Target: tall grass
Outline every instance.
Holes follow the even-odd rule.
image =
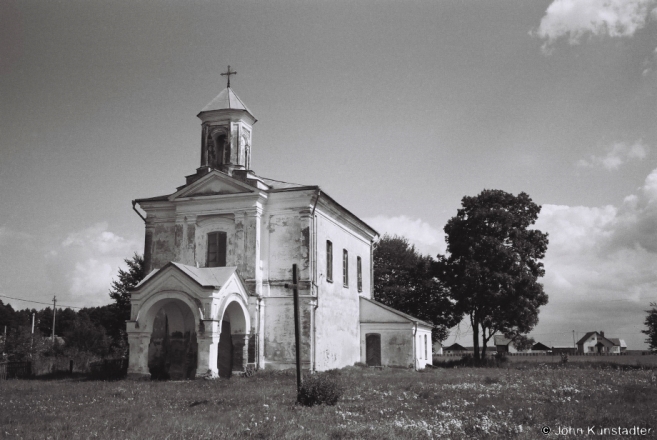
[[[295,405],[296,389],[294,372],[258,372],[253,378],[233,378],[229,380],[165,382],[95,381],[76,379],[41,381],[13,380],[0,382],[0,438],[21,438],[192,439],[274,438],[297,439],[423,439],[445,437],[453,439],[496,438],[537,439],[542,427],[635,426],[657,428],[657,388],[649,383],[652,371],[637,369],[625,371],[606,368],[573,368],[531,364],[531,368],[485,368],[429,369],[422,372],[396,369],[373,369],[352,367],[331,373],[345,391],[336,406],[321,405],[310,407]]]

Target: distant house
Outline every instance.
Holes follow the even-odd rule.
[[[517,353],[518,351],[513,345],[511,340],[502,335],[496,335],[492,338],[494,338],[494,344],[498,353]]]
[[[627,350],[627,346],[624,340],[616,338],[606,338],[603,331],[595,331],[591,332],[587,332],[577,343],[577,352],[584,354],[619,354]]]
[[[468,349],[457,343],[455,343],[451,345],[443,348],[445,354],[462,354],[468,351]]]
[[[536,353],[547,353],[552,351],[552,349],[544,344],[540,342],[538,342],[531,346],[531,352]]]
[[[627,348],[626,342],[622,339],[616,338],[607,338],[614,343],[614,345],[612,353],[622,353],[626,352]]]
[[[517,353],[519,352],[515,347],[512,340],[502,335],[497,335],[493,337],[494,339],[494,344],[498,353]],[[531,349],[527,350],[519,351],[525,353],[546,353],[552,350],[551,348],[539,342],[532,345]]]

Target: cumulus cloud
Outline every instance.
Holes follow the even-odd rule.
[[[567,37],[569,44],[578,44],[584,36],[632,37],[639,29],[644,27],[650,16],[656,13],[654,8],[657,2],[653,0],[554,0],[549,6],[537,30],[532,33],[545,40],[544,50],[549,50],[550,45],[562,37]]]
[[[410,243],[415,245],[416,249],[423,254],[428,254],[435,257],[438,253],[445,254],[446,246],[443,231],[436,229],[429,224],[419,219],[412,219],[404,215],[395,217],[389,217],[381,215],[364,220],[382,235],[385,234],[402,236],[408,239]]]
[[[67,299],[69,303],[81,304],[85,306],[100,305],[109,303],[108,291],[112,280],[116,278],[120,267],[125,269],[124,259],[130,257],[135,252],[141,251],[141,244],[136,240],[123,237],[109,230],[107,222],[102,222],[79,231],[72,232],[45,251],[45,256],[48,275],[55,291],[61,292],[63,301]]]
[[[536,225],[538,229],[548,232],[550,242],[545,260],[546,276],[543,281],[551,302],[541,311],[541,320],[537,332],[562,329],[566,322],[573,329],[582,331],[607,329],[611,336],[624,338],[636,348],[642,348],[643,338],[638,331],[643,320],[643,310],[650,300],[655,300],[657,289],[657,168],[645,180],[644,184],[636,193],[628,196],[617,206],[588,207],[578,206],[544,205]]]
[[[616,170],[622,165],[632,160],[643,160],[647,155],[650,148],[639,140],[632,145],[622,142],[618,142],[612,145],[604,156],[591,155],[589,159],[582,159],[577,162],[577,166],[581,168],[587,168],[602,167],[608,170]]]

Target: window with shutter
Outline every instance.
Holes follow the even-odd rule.
[[[227,237],[225,232],[213,232],[208,234],[207,253],[206,267],[226,267],[226,239]]]

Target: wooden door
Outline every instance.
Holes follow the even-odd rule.
[[[218,368],[220,377],[229,378],[232,372],[233,358],[233,347],[231,335],[231,329],[230,322],[224,321],[222,319],[222,325],[218,350]]]
[[[366,364],[369,366],[381,366],[381,339],[380,334],[366,334]]]

